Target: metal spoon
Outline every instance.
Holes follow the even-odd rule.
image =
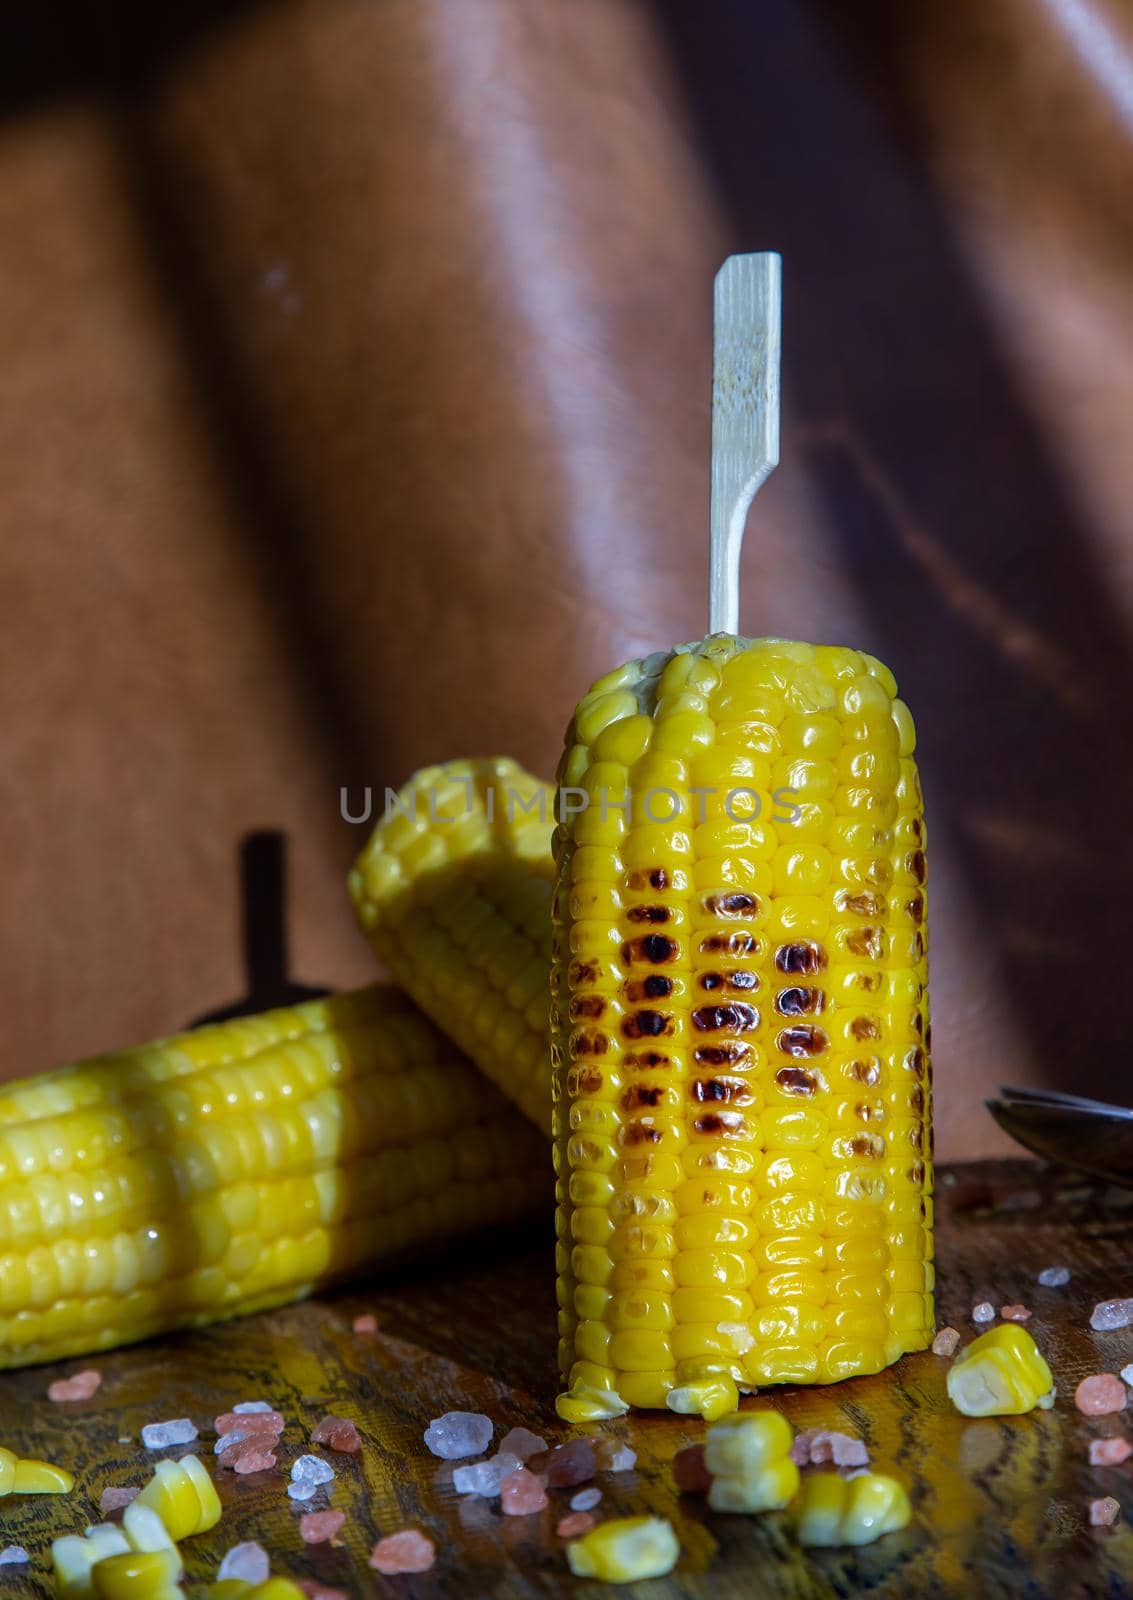
[[[1133,1110],[1078,1096],[1039,1089],[1000,1087],[999,1096],[984,1102],[999,1125],[1022,1146],[1045,1160],[1099,1176],[1122,1187],[1133,1187]]]

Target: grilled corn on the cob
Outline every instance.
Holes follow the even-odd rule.
[[[742,1389],[775,1382],[825,1382],[874,1371],[932,1339],[931,1198],[923,822],[911,719],[885,666],[852,650],[721,636],[625,666],[597,683],[575,711],[560,771],[551,1042],[559,1205],[560,1361],[576,1421],[595,1391],[613,1391],[631,1405],[720,1413]]]
[[[456,761],[419,771],[391,801],[351,874],[350,887],[360,922],[378,958],[407,993],[538,1126],[550,1132],[550,1080],[547,1028],[554,791],[507,758]]]
[[[0,1087],[0,1367],[52,1360],[294,1300],[331,1277],[417,1253],[476,1228],[513,1220],[543,1202],[543,1143],[405,997],[387,988],[377,988],[223,1024]]]

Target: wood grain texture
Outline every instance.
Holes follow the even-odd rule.
[[[0,1381],[0,1437],[7,1446],[75,1467],[77,1484],[70,1499],[9,1499],[0,1508],[0,1542],[21,1542],[33,1555],[27,1576],[5,1568],[2,1593],[13,1600],[49,1595],[49,1540],[93,1518],[103,1486],[142,1482],[156,1457],[137,1443],[143,1422],[189,1414],[203,1430],[197,1448],[217,1477],[225,1510],[218,1529],[184,1544],[192,1592],[238,1539],[260,1538],[279,1572],[317,1577],[357,1595],[482,1596],[500,1600],[609,1591],[571,1579],[554,1529],[571,1491],[553,1491],[550,1510],[529,1518],[503,1518],[496,1505],[454,1496],[450,1465],[427,1455],[420,1438],[428,1419],[449,1408],[485,1410],[505,1428],[522,1422],[558,1440],[568,1433],[554,1418],[553,1317],[549,1240],[525,1233],[494,1255],[482,1247],[430,1269],[194,1335],[161,1341],[102,1358],[103,1387],[92,1403],[58,1407],[44,1398],[50,1379],[85,1363],[5,1375]],[[944,1395],[945,1363],[929,1354],[906,1358],[890,1373],[825,1389],[782,1388],[756,1403],[778,1405],[796,1427],[838,1426],[867,1439],[874,1464],[909,1484],[917,1510],[913,1526],[864,1551],[800,1552],[784,1517],[713,1516],[699,1500],[675,1495],[668,1466],[675,1451],[703,1434],[700,1422],[666,1415],[633,1417],[606,1426],[638,1451],[637,1471],[599,1478],[605,1516],[650,1510],[672,1519],[684,1550],[676,1574],[632,1590],[642,1600],[826,1600],[858,1594],[881,1600],[1118,1597],[1133,1593],[1133,1534],[1124,1521],[1111,1531],[1086,1526],[1087,1501],[1111,1493],[1133,1517],[1133,1467],[1090,1468],[1088,1440],[1120,1431],[1121,1418],[1086,1420],[1072,1407],[1073,1388],[1088,1371],[1118,1370],[1133,1357],[1133,1331],[1092,1335],[1087,1320],[1095,1300],[1128,1289],[1127,1265],[1133,1238],[1133,1193],[1105,1192],[1021,1162],[944,1169],[940,1192],[941,1317],[970,1335],[974,1300],[1023,1301],[1034,1309],[1031,1327],[1054,1369],[1060,1398],[1053,1412],[974,1422],[953,1412]],[[309,1429],[329,1410],[355,1418],[365,1443],[360,1458],[337,1457],[331,1504],[348,1512],[342,1549],[304,1549],[284,1487],[286,1465],[307,1447]],[[212,1418],[248,1397],[272,1400],[289,1419],[278,1470],[242,1479],[214,1468]],[[381,1579],[365,1563],[373,1541],[407,1523],[424,1528],[439,1546],[435,1572],[416,1578]],[[1074,1276],[1065,1290],[1041,1290],[1035,1274],[1052,1264],[1068,1264]],[[351,1321],[363,1309],[377,1312],[382,1328],[374,1337],[354,1336]]]

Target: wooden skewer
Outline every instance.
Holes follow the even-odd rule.
[[[781,257],[775,252],[728,256],[715,279],[711,462],[709,632],[736,634],[739,630],[740,557],[748,510],[756,493],[779,461],[781,319]]]

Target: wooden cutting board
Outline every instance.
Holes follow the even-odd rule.
[[[0,1443],[72,1467],[77,1487],[68,1498],[11,1498],[0,1503],[0,1543],[21,1543],[32,1555],[31,1568],[0,1567],[0,1599],[50,1595],[50,1539],[95,1519],[103,1486],[142,1483],[160,1454],[142,1450],[138,1435],[144,1422],[190,1416],[202,1431],[196,1447],[216,1475],[225,1509],[218,1528],[184,1544],[191,1593],[198,1592],[232,1543],[257,1537],[271,1553],[275,1572],[321,1579],[354,1595],[504,1597],[613,1593],[571,1578],[555,1528],[572,1491],[552,1491],[550,1509],[528,1518],[503,1518],[497,1504],[455,1496],[451,1466],[426,1453],[421,1434],[430,1418],[448,1409],[483,1410],[505,1428],[522,1423],[557,1441],[569,1434],[554,1418],[553,1307],[548,1238],[529,1233],[474,1248],[391,1279],[258,1317],[81,1362],[0,1375]],[[754,1403],[779,1406],[798,1429],[829,1425],[867,1439],[874,1465],[908,1483],[916,1509],[913,1525],[862,1551],[802,1553],[784,1516],[712,1516],[700,1500],[675,1494],[668,1465],[677,1449],[703,1436],[702,1423],[665,1414],[632,1417],[605,1426],[639,1453],[635,1471],[598,1477],[605,1516],[650,1512],[671,1518],[684,1552],[673,1576],[628,1590],[643,1600],[684,1596],[736,1600],[823,1600],[860,1594],[881,1600],[1115,1597],[1133,1595],[1133,1533],[1124,1520],[1111,1530],[1087,1526],[1089,1499],[1112,1494],[1133,1518],[1133,1466],[1090,1468],[1088,1440],[1133,1428],[1133,1414],[1089,1421],[1073,1408],[1073,1390],[1083,1375],[1133,1362],[1133,1329],[1095,1335],[1087,1323],[1096,1300],[1133,1293],[1133,1192],[1111,1191],[1019,1161],[952,1167],[938,1174],[939,1316],[971,1337],[973,1302],[1025,1302],[1035,1312],[1029,1326],[1049,1359],[1060,1393],[1054,1411],[976,1422],[957,1415],[944,1396],[945,1362],[929,1354],[906,1358],[891,1372],[825,1389],[783,1388]],[[354,1418],[365,1443],[360,1457],[336,1456],[330,1504],[348,1513],[341,1548],[302,1546],[297,1507],[285,1495],[286,1465],[307,1447],[309,1431],[328,1410]],[[243,1399],[268,1399],[289,1418],[278,1470],[241,1479],[215,1467],[213,1417]],[[425,1530],[438,1546],[436,1569],[422,1576],[382,1578],[366,1565],[374,1540],[407,1524]],[[89,1365],[100,1366],[105,1380],[93,1402],[58,1406],[45,1399],[49,1380]],[[1074,1276],[1066,1289],[1041,1289],[1035,1275],[1049,1265],[1067,1265]],[[355,1336],[352,1321],[363,1310],[377,1313],[379,1334]]]

